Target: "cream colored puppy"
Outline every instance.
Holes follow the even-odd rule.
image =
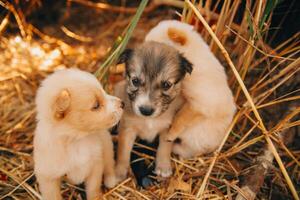
[[[168,45],[178,50],[193,66],[193,70],[191,74],[186,76],[182,82],[182,95],[187,101],[176,115],[168,134],[167,139],[172,141],[177,137],[181,142],[179,143],[169,144],[172,148],[166,148],[182,157],[187,158],[214,151],[220,144],[225,135],[227,129],[232,120],[236,109],[232,94],[227,82],[227,78],[223,67],[210,50],[208,46],[197,32],[193,30],[193,26],[174,20],[168,20],[160,23],[149,32],[144,40],[147,42],[152,41]],[[161,165],[158,174],[171,174],[171,164]],[[163,161],[170,164],[170,153],[165,153],[163,158],[158,159]]]
[[[116,124],[119,120],[122,114],[123,103],[117,98],[107,94],[94,76],[86,72],[75,69],[66,69],[54,73],[45,79],[38,90],[36,99],[37,113],[37,126],[34,138],[34,159],[35,165],[34,169],[43,199],[48,200],[57,200],[62,199],[60,192],[60,185],[61,179],[65,174],[71,183],[78,184],[85,181],[87,196],[88,200],[101,199],[100,189],[103,173],[105,174],[104,182],[107,187],[113,187],[116,183],[114,170],[113,147],[112,140],[108,129]]]

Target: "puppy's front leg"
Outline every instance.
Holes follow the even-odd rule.
[[[166,140],[169,141],[173,141],[188,127],[192,125],[198,121],[202,118],[202,115],[191,107],[189,103],[185,103],[175,116],[173,120],[172,125],[166,137]]]
[[[43,200],[62,200],[62,198],[60,192],[60,179],[52,179],[44,177],[38,176],[37,177],[39,183],[39,187],[42,194]]]
[[[132,129],[125,129],[125,130],[121,128],[120,131],[118,141],[118,149],[117,162],[116,171],[118,179],[121,180],[125,179],[130,165],[130,156],[133,145],[136,138],[136,135],[134,130]]]
[[[102,136],[103,137],[102,142],[103,140],[103,153],[104,171],[104,183],[107,188],[111,188],[115,186],[117,182],[116,180],[115,171],[114,167],[115,167],[114,155],[112,138],[111,137],[110,133],[107,132],[107,133]]]
[[[100,187],[101,187],[103,172],[103,164],[99,163],[101,164],[96,164],[95,167],[94,165],[90,174],[87,178],[85,182],[86,188],[87,200],[98,200],[102,199],[102,195]]]
[[[167,134],[167,130],[160,134],[159,140],[159,144],[156,156],[156,164],[155,173],[160,176],[165,177],[169,177],[171,174],[172,176],[171,156],[172,146],[173,145],[172,142],[168,142],[166,138]]]

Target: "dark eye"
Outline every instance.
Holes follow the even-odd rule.
[[[136,87],[138,87],[140,84],[140,80],[138,78],[134,77],[132,80],[132,84]]]
[[[167,90],[171,88],[172,84],[171,82],[167,81],[163,81],[161,84],[162,89],[166,91]]]
[[[93,104],[92,110],[98,110],[100,108],[100,104],[98,100],[97,100],[94,105]]]

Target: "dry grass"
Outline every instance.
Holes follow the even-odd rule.
[[[182,160],[174,156],[173,161],[175,169],[174,177],[160,181],[146,190],[138,188],[133,178],[129,178],[111,190],[105,190],[105,198],[110,199],[231,199],[248,195],[244,189],[251,177],[251,173],[259,166],[262,152],[270,157],[265,174],[256,175],[264,177],[262,183],[258,181],[250,182],[260,186],[255,198],[261,199],[280,194],[285,199],[299,198],[300,154],[298,141],[299,136],[300,88],[300,57],[300,42],[298,33],[273,49],[265,42],[272,12],[268,12],[268,1],[259,0],[251,6],[248,1],[241,20],[237,22],[236,17],[241,1],[216,1],[222,5],[222,9],[217,13],[217,6],[211,6],[213,1],[209,0],[202,6],[202,1],[194,5],[188,0],[184,3],[179,1],[163,1],[155,0],[146,9],[147,15],[142,18],[129,45],[140,42],[147,31],[160,20],[170,17],[166,7],[159,11],[154,10],[161,4],[170,4],[183,7],[181,19],[194,25],[204,37],[213,51],[226,67],[229,76],[228,80],[233,90],[238,107],[238,111],[225,139],[221,146],[214,154],[201,156],[190,160]],[[98,11],[87,17],[109,15],[105,20],[101,21],[96,33],[92,33],[91,26],[95,29],[95,25],[86,25],[86,29],[71,29],[72,25],[60,27],[65,36],[61,37],[49,36],[26,21],[21,11],[2,1],[0,5],[8,9],[0,26],[0,33],[4,33],[8,25],[16,19],[21,36],[15,36],[11,34],[1,37],[0,48],[0,199],[41,199],[33,173],[32,150],[32,139],[35,126],[35,114],[34,101],[35,93],[40,81],[55,69],[76,66],[91,72],[96,71],[116,37],[121,34],[130,20],[124,13],[132,13],[136,9],[107,5],[104,10],[91,3],[86,8],[68,7],[68,21],[76,20],[81,10]],[[65,199],[83,199],[83,186],[74,186],[64,182],[62,191]],[[120,79],[119,68],[117,73],[112,69],[109,79],[110,84]],[[143,159],[153,162],[153,156],[141,155]],[[68,3],[81,4],[79,0],[72,0]],[[270,17],[264,18],[267,13]]]

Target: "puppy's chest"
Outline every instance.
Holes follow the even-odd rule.
[[[141,119],[143,120],[138,120],[140,121],[137,126],[138,130],[138,136],[142,139],[149,141],[153,141],[157,134],[158,134],[165,130],[169,127],[171,123],[171,119]]]
[[[69,167],[66,173],[68,178],[71,182],[76,184],[80,183],[87,177],[89,172],[90,172],[91,168],[95,163],[95,161],[100,160],[102,156],[101,152],[102,152],[101,146],[102,146],[98,138],[94,138],[94,140],[90,139],[91,140],[83,140],[76,143],[74,143],[68,147],[67,151],[68,153]]]

